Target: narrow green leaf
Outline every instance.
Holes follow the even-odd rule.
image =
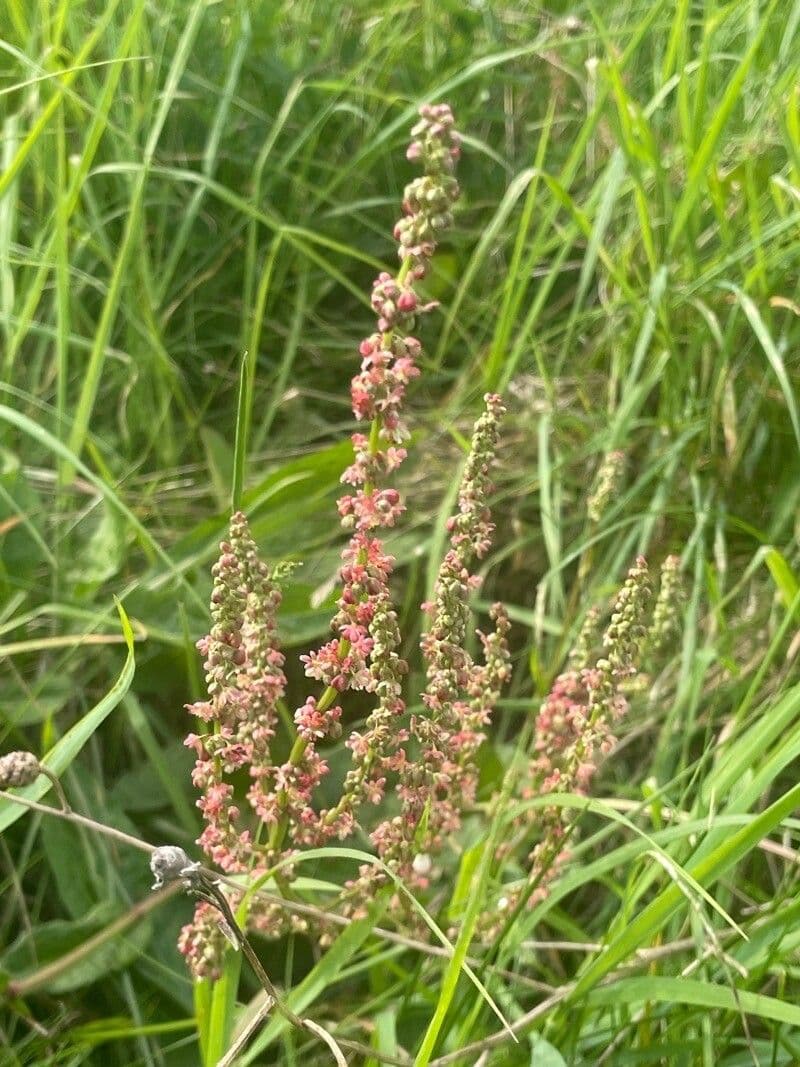
[[[603,954],[590,963],[579,979],[570,1000],[579,999],[596,986],[607,974],[644,944],[647,939],[659,931],[684,900],[681,889],[673,884],[663,891],[632,920],[617,938],[607,946]],[[688,868],[688,874],[699,884],[709,886],[729,870],[800,805],[800,785],[796,785],[745,826],[733,833],[706,858]]]
[[[623,979],[593,990],[588,997],[589,1005],[615,1008],[621,1005],[641,1005],[649,1002],[690,1005],[712,1009],[719,1009],[739,1013],[741,1009],[748,1014],[764,1019],[800,1026],[800,1007],[788,1001],[740,989],[735,992],[728,986],[712,984],[685,978],[649,976]]]
[[[254,372],[248,352],[246,350],[242,356],[240,366],[237,411],[232,475],[231,506],[233,512],[240,511],[245,479],[245,472],[249,439],[254,383]]]
[[[62,74],[54,92],[39,113],[30,130],[12,159],[0,176],[0,199],[5,195],[46,129],[48,123],[55,113],[67,91],[85,65],[88,58],[98,44],[112,20],[119,4],[119,0],[112,0],[104,9],[102,18],[94,22],[92,31],[86,38],[81,49],[74,58],[74,62],[69,69]]]
[[[343,931],[308,974],[291,992],[286,999],[290,1008],[298,1014],[303,1014],[337,979],[341,971],[366,940],[377,920],[376,916],[355,921]],[[262,1032],[254,1039],[249,1048],[239,1060],[241,1067],[246,1067],[254,1061],[266,1047],[276,1040],[291,1025],[281,1016],[273,1016]]]
[[[733,110],[740,98],[746,77],[772,21],[772,16],[776,9],[778,0],[772,0],[767,9],[761,13],[758,29],[733,76],[729,81],[721,101],[716,108],[707,130],[690,164],[683,193],[674,213],[668,239],[668,249],[672,250],[683,232],[690,214],[701,195],[706,178],[706,170],[710,166],[716,146]]]
[[[0,419],[13,425],[48,449],[56,456],[68,462],[97,490],[100,495],[120,513],[136,533],[141,545],[150,556],[159,558],[165,566],[170,577],[178,582],[204,613],[207,607],[196,591],[134,513],[126,506],[111,486],[99,477],[51,433],[24,414],[0,403]]]
[[[82,384],[68,440],[69,450],[79,457],[83,450],[102,374],[109,338],[119,312],[120,298],[128,263],[136,243],[141,237],[145,189],[155,151],[189,57],[207,7],[205,0],[196,0],[186,16],[181,36],[173,57],[166,81],[159,98],[159,105],[144,148],[144,162],[136,177],[125,217],[125,226],[118,248],[107,290],[93,338],[92,348],[82,376]],[[68,465],[62,473],[63,480],[70,481],[74,469]]]
[[[800,415],[798,411],[796,388],[791,383],[782,357],[754,301],[737,286],[730,283],[724,283],[723,287],[733,292],[740,304],[776,376],[785,400],[798,446],[800,449]]]
[[[765,556],[765,561],[776,585],[781,592],[786,608],[790,607],[797,595],[800,584],[785,556],[774,546],[769,548]]]

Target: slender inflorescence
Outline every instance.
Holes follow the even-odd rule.
[[[668,644],[678,629],[683,589],[682,588],[680,570],[680,558],[676,555],[669,555],[663,561],[660,572],[660,584],[653,611],[652,621],[648,633],[648,644],[651,651],[657,652]]]
[[[572,669],[577,671],[590,665],[592,652],[600,637],[601,610],[597,605],[591,605],[587,611],[574,644],[569,653],[569,662]]]
[[[587,513],[590,520],[595,524],[599,523],[613,501],[621,486],[625,465],[625,454],[621,451],[615,450],[605,455],[598,470],[592,491],[587,503]]]
[[[185,743],[197,753],[192,779],[201,794],[197,802],[206,823],[198,843],[214,864],[229,872],[257,871],[269,858],[244,821],[239,803],[234,796],[233,775],[247,773],[251,784],[246,796],[252,808],[258,813],[265,784],[279,773],[270,760],[270,742],[274,734],[278,704],[285,690],[284,657],[278,648],[276,617],[281,598],[277,583],[259,557],[245,516],[237,512],[231,519],[228,539],[220,544],[220,556],[214,567],[211,601],[212,631],[197,644],[204,656],[207,698],[187,707],[207,728],[203,733],[189,733]],[[199,903],[192,923],[183,928],[179,946],[197,975],[217,976],[225,943],[212,908]]]
[[[646,634],[645,615],[650,592],[646,560],[638,557],[616,599],[602,642],[604,654],[591,665],[568,670],[556,678],[536,717],[534,739],[534,756],[531,762],[529,780],[523,795],[529,797],[556,792],[587,793],[595,775],[599,758],[608,754],[615,745],[614,726],[628,711],[628,702],[622,691],[624,682],[637,673],[639,654]],[[568,857],[564,844],[565,828],[560,809],[553,807],[537,811],[539,840],[530,855],[530,881],[535,887],[529,898],[534,903],[546,895],[547,887]]]
[[[459,828],[462,811],[473,802],[477,781],[474,757],[502,686],[508,677],[507,618],[500,604],[491,609],[496,628],[489,636],[481,635],[485,663],[475,664],[466,649],[469,614],[468,597],[480,581],[473,571],[474,564],[487,553],[493,529],[487,502],[491,490],[490,469],[496,449],[499,420],[504,410],[499,397],[490,393],[485,399],[485,410],[476,424],[471,447],[460,486],[457,513],[449,520],[450,546],[439,569],[432,602],[423,606],[433,618],[421,646],[427,669],[427,686],[421,698],[426,711],[411,718],[411,733],[419,747],[419,755],[400,766],[398,793],[402,806],[402,814],[382,822],[371,837],[382,858],[410,880],[425,884],[428,864],[420,859],[441,847],[443,836]]]
[[[226,871],[242,871],[251,868],[254,844],[249,829],[240,827],[240,807],[234,802],[231,775],[245,769],[253,780],[248,799],[258,812],[264,782],[277,774],[270,761],[270,740],[274,734],[278,703],[284,692],[283,656],[277,647],[276,615],[281,595],[267,568],[259,558],[245,517],[239,512],[231,518],[229,539],[220,544],[220,556],[213,569],[214,584],[211,600],[212,632],[197,644],[204,657],[208,698],[189,706],[188,710],[209,726],[208,732],[188,735],[186,742],[197,755],[192,781],[202,791],[198,804],[207,824],[198,842],[212,861]]]

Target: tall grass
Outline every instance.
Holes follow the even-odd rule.
[[[378,918],[348,927],[325,954],[300,936],[264,946],[263,959],[297,1012],[312,1008],[338,1034],[372,1044],[376,1063],[425,1050],[421,1063],[774,1065],[800,1062],[797,957],[796,761],[800,752],[798,505],[800,501],[800,129],[799,0],[549,3],[292,3],[9,1],[1,13],[0,323],[3,369],[0,403],[0,699],[3,747],[51,750],[77,721],[89,726],[63,777],[75,807],[150,841],[191,845],[200,828],[191,797],[183,704],[201,691],[194,639],[207,629],[208,570],[233,497],[246,508],[265,557],[303,562],[287,588],[281,630],[290,647],[325,633],[339,538],[330,503],[347,457],[347,390],[357,339],[369,329],[368,282],[389,248],[386,237],[407,172],[400,151],[418,102],[447,98],[466,133],[459,222],[426,286],[441,306],[423,375],[411,394],[415,439],[405,489],[417,521],[392,541],[402,568],[406,616],[430,590],[444,540],[451,472],[479,392],[502,390],[510,406],[497,506],[504,537],[486,568],[486,595],[503,597],[515,623],[515,678],[482,759],[487,790],[517,768],[526,726],[590,603],[608,596],[634,555],[680,553],[687,588],[680,646],[649,686],[581,821],[574,859],[544,902],[520,917],[497,944],[412,945],[382,937]],[[149,880],[141,858],[72,826],[36,816],[11,822],[3,800],[1,970],[30,991],[4,1004],[0,1042],[7,1063],[198,1064],[192,987],[174,948],[185,900],[140,913]],[[458,878],[434,901],[443,932],[506,878],[484,858],[516,810],[509,804],[469,825]],[[240,1062],[323,1063],[322,1051],[275,1018]],[[586,494],[601,456],[614,448],[627,454],[627,480],[598,527],[585,521]],[[345,853],[306,863],[302,874],[339,884],[354,873]],[[515,1046],[461,966],[467,960],[520,1037]],[[113,599],[119,596],[133,627],[136,668],[133,683]],[[243,974],[239,1004],[257,994]]]

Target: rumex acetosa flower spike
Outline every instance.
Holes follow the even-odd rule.
[[[420,341],[404,332],[420,314],[436,306],[420,299],[414,284],[423,277],[436,245],[433,231],[441,232],[449,218],[442,213],[456,199],[458,188],[452,173],[458,156],[458,140],[449,106],[438,105],[422,107],[409,158],[421,161],[426,175],[407,186],[403,217],[396,230],[402,263],[396,276],[382,271],[373,284],[372,300],[377,330],[360,343],[361,368],[351,383],[352,410],[358,420],[369,424],[369,432],[360,429],[352,435],[354,458],[341,479],[351,489],[337,503],[342,525],[351,537],[343,552],[340,573],[342,591],[332,626],[334,636],[320,648],[301,657],[306,675],[326,687],[320,702],[310,695],[294,716],[301,742],[280,771],[282,782],[259,796],[258,811],[262,818],[276,826],[275,840],[289,830],[296,842],[314,843],[352,832],[354,812],[363,801],[379,802],[387,770],[403,760],[402,732],[394,721],[405,706],[399,693],[407,667],[399,654],[400,640],[388,585],[395,560],[385,552],[379,531],[395,526],[405,510],[398,491],[386,482],[405,459],[407,433],[400,417],[407,387],[419,373]],[[350,690],[374,693],[378,702],[362,733],[354,733],[348,742],[354,760],[338,806],[314,816],[310,796],[328,767],[316,752],[317,742],[340,733],[341,706],[330,697]],[[404,240],[424,232],[426,237],[409,246]]]
[[[640,556],[636,560],[615,600],[610,619],[602,638],[603,654],[590,666],[581,666],[588,654],[589,635],[573,660],[575,667],[564,672],[556,678],[536,717],[534,736],[534,754],[530,764],[530,779],[523,791],[524,797],[560,792],[588,793],[601,757],[607,755],[615,746],[614,725],[627,712],[628,704],[620,686],[636,672],[646,630],[644,623],[650,588],[646,561]],[[528,902],[534,904],[544,899],[554,878],[569,858],[562,812],[552,807],[539,809],[537,814],[539,839],[529,855],[529,878],[535,885]],[[596,625],[596,613],[592,613],[592,626]]]
[[[204,657],[208,698],[189,706],[188,710],[209,725],[208,733],[188,735],[186,743],[197,755],[192,782],[202,791],[197,803],[207,824],[198,842],[212,861],[227,871],[246,870],[251,864],[253,851],[250,831],[239,827],[241,813],[229,778],[241,768],[257,780],[270,773],[270,745],[277,714],[276,707],[284,692],[283,656],[277,645],[276,617],[281,593],[259,556],[244,514],[236,513],[230,521],[229,538],[220,544],[220,555],[212,570],[214,582],[211,600],[212,627],[209,635],[197,643]]]
[[[425,605],[433,618],[420,646],[427,665],[427,686],[422,698],[426,711],[411,718],[411,733],[420,746],[420,756],[400,766],[398,793],[403,807],[403,816],[384,821],[371,836],[381,856],[417,884],[424,884],[428,876],[413,866],[415,855],[431,853],[441,847],[443,836],[459,828],[462,810],[473,801],[476,779],[473,758],[482,737],[480,728],[488,722],[500,688],[507,677],[506,615],[498,605],[493,610],[495,633],[483,638],[485,664],[477,667],[466,649],[470,591],[479,583],[472,566],[487,553],[493,528],[488,505],[492,485],[490,471],[496,450],[499,421],[504,411],[500,398],[491,393],[484,398],[484,411],[476,423],[458,494],[458,509],[448,523],[451,543],[438,572],[432,604]]]

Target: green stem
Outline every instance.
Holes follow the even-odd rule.
[[[274,826],[270,835],[268,846],[272,851],[281,848],[288,826],[288,815],[284,812]],[[309,742],[298,735],[295,740],[289,756],[289,764],[294,767],[298,766],[306,751]],[[328,686],[317,703],[318,711],[325,711],[331,707],[338,694],[337,690],[332,686]],[[337,655],[339,660],[343,660],[349,652],[351,646],[348,640],[344,639],[339,643]],[[278,795],[277,799],[279,807],[285,808],[288,794],[283,789]]]
[[[216,880],[209,879],[200,872],[190,890],[201,899],[215,907],[221,914],[235,941],[250,964],[269,1000],[293,1027],[316,1034],[328,1046],[338,1067],[347,1067],[346,1061],[337,1043],[329,1032],[311,1020],[297,1015],[279,993],[266,972],[259,958],[233,912],[227,898],[220,888]]]

